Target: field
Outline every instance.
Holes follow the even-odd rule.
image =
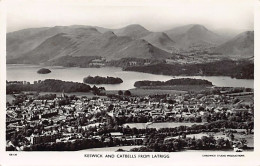
[[[234,133],[235,138],[238,139],[238,140],[243,138],[247,140],[247,146],[250,147],[254,147],[254,135],[253,134],[245,135],[237,133]]]
[[[186,135],[186,137],[192,138],[195,137],[195,139],[201,139],[201,137],[206,136],[213,135],[215,139],[223,138],[225,139],[229,139],[230,141],[230,139],[227,135],[222,133],[223,132],[218,132],[214,133],[210,132],[209,133],[205,133],[193,134]],[[238,133],[234,133],[235,139],[239,140],[242,139],[246,139],[247,141],[247,146],[250,147],[254,147],[254,135],[252,134],[246,135]],[[175,137],[169,137],[165,139],[178,138],[178,136],[177,136]]]
[[[139,91],[140,90],[150,90],[161,91],[165,92],[170,91],[182,93],[186,93],[188,91],[194,91],[196,92],[204,90],[211,88],[211,86],[201,85],[167,85],[163,86],[144,86],[136,89]]]
[[[236,96],[236,98],[240,99],[238,100],[243,100],[242,104],[243,103],[254,103],[254,96],[252,95],[245,95],[243,96]]]
[[[137,89],[132,89],[130,90],[131,94],[139,96],[144,96],[157,94],[161,95],[159,94],[171,94],[169,95],[181,94],[188,93],[185,91],[175,90],[159,89],[151,89],[135,88]]]
[[[89,98],[96,97],[97,95],[92,94],[94,93],[88,92],[74,92],[70,93],[66,93],[64,94],[69,96],[74,95],[80,97],[85,96]],[[42,95],[49,94],[56,94],[57,96],[61,96],[62,92],[41,92],[38,94]],[[101,98],[106,98],[106,96],[98,96]]]
[[[103,152],[101,151],[107,152],[105,151],[114,152],[118,150],[118,149],[122,149],[126,151],[129,151],[131,149],[140,147],[142,146],[118,146],[114,147],[109,147],[99,148],[95,148],[80,150],[81,151],[92,151],[96,152],[94,151]]]
[[[185,136],[191,138],[195,137],[195,139],[200,139],[204,136],[208,136],[212,134],[213,135],[215,139],[223,138],[226,139],[230,139],[228,137],[221,132],[213,133],[209,132],[211,133],[205,133],[191,134]],[[177,137],[169,137],[165,139],[176,138],[180,137],[179,136],[175,136]]]
[[[10,102],[8,103],[12,104],[12,102],[15,98],[14,99],[13,95],[11,95],[7,94],[6,97],[6,102]]]
[[[150,125],[148,125],[148,128],[154,128],[158,129],[163,128],[172,128],[182,126],[191,126],[197,124],[195,125],[204,124],[202,123],[184,123],[168,122],[163,122],[161,123],[154,123]],[[146,128],[146,123],[127,123],[123,125],[125,126],[129,126],[131,128],[143,129]]]
[[[131,89],[129,90],[133,96],[145,96],[149,95],[162,94],[171,94],[169,95],[181,94],[188,93],[185,91],[174,90],[158,89],[150,89],[134,88],[136,89]],[[111,91],[106,91],[107,94],[118,94],[118,91],[114,90],[109,90]]]

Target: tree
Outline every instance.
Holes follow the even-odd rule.
[[[183,131],[182,136],[183,137],[181,138],[186,139],[186,135]]]
[[[49,123],[49,121],[48,120],[44,120],[43,119],[42,124],[47,126]]]
[[[202,149],[203,147],[203,141],[201,139],[197,139],[196,142],[196,148],[198,149]]]
[[[33,132],[33,130],[31,129],[27,129],[26,132],[26,136],[29,137]]]
[[[226,142],[223,138],[219,138],[216,142],[216,144],[217,148],[222,149],[226,143]]]
[[[235,137],[234,137],[233,133],[231,133],[230,138],[232,141],[233,141]]]
[[[127,89],[124,93],[125,96],[131,96],[131,92],[128,90]]]
[[[247,140],[245,138],[241,138],[243,139],[240,139],[241,147],[243,148],[247,146]]]
[[[169,100],[168,101],[169,104],[173,104],[177,101],[171,99]]]
[[[118,93],[118,95],[121,95],[119,96],[123,95],[123,91],[121,90],[119,90]]]
[[[108,112],[109,111],[113,110],[114,106],[115,105],[110,104],[108,108]]]
[[[100,90],[94,85],[92,88],[93,94],[96,95],[100,94]]]

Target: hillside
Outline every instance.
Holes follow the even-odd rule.
[[[190,28],[194,26],[194,24],[190,24],[188,25],[175,27],[169,30],[163,32],[165,33],[172,39],[176,38],[174,37],[185,33],[190,29]]]
[[[240,58],[252,58],[252,57],[254,54],[254,31],[248,31],[241,33],[232,39],[224,43],[217,47],[216,48],[214,51],[225,55],[234,55]]]
[[[168,35],[163,32],[154,32],[142,38],[145,40],[155,46],[161,49],[166,51],[171,52],[176,49],[174,48],[175,42],[170,39]]]
[[[75,33],[84,32],[86,28],[87,29],[90,29],[85,26],[67,26],[69,27],[63,26],[57,26],[53,27],[35,28],[26,29],[8,33],[6,37],[7,39],[7,60],[15,58],[17,58],[28,52],[33,50],[47,39],[60,33]]]
[[[8,54],[7,59],[10,59],[18,57],[22,54],[23,54],[35,48],[41,43],[45,40],[50,36],[54,34],[48,34],[44,32],[49,28],[31,28],[33,29],[28,29],[12,32],[7,34],[6,39],[7,40],[6,42],[7,56]]]
[[[205,27],[201,25],[195,24],[191,24],[193,25],[188,25],[171,29],[172,30],[165,31],[165,32],[175,43],[175,47],[182,49],[184,49],[195,46],[209,47],[212,46],[217,45],[223,42],[225,38],[209,30]]]
[[[159,49],[155,47],[146,41],[142,39],[137,39],[135,40],[129,37],[124,36],[120,37],[116,36],[113,32],[109,31],[103,34],[99,32],[94,28],[80,28],[73,31],[69,31],[66,33],[60,33],[51,37],[47,39],[42,43],[34,49],[21,56],[22,57],[12,60],[7,61],[10,63],[42,63],[54,61],[55,59],[67,56],[74,57],[94,57],[92,56],[104,57],[108,60],[112,60],[131,57],[141,58],[148,59],[160,59],[170,57],[171,55],[165,51]]]

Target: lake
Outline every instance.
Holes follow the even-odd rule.
[[[221,76],[177,76],[175,77],[171,76],[159,75],[144,73],[128,71],[122,71],[122,69],[117,67],[92,68],[65,67],[55,66],[46,67],[52,71],[48,74],[38,74],[37,71],[44,66],[34,65],[27,65],[7,64],[7,81],[28,81],[32,83],[34,81],[48,79],[57,79],[65,81],[82,82],[84,77],[91,76],[101,76],[105,77],[107,76],[118,77],[122,79],[124,83],[113,85],[103,85],[101,84],[96,86],[102,86],[109,90],[125,90],[134,88],[134,82],[143,80],[158,81],[165,81],[174,78],[191,78],[204,79],[212,82],[215,86],[237,87],[241,87],[254,88],[254,80],[240,79],[232,79],[231,77]]]

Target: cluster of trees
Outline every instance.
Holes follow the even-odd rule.
[[[145,151],[145,153],[147,149],[148,151],[161,152],[171,152],[180,151],[186,149],[206,150],[213,149],[223,150],[226,149],[232,149],[232,141],[231,143],[228,139],[224,139],[222,138],[216,139],[212,136],[203,136],[199,139],[195,139],[195,137],[191,138],[186,138],[185,134],[182,135],[184,136],[177,138],[179,139],[172,139],[164,141],[162,141],[154,137],[149,138],[145,144],[147,148],[138,148],[131,150],[134,151]]]
[[[178,79],[173,79],[166,81],[147,81],[149,80],[139,81],[135,82],[134,86],[136,87],[149,86],[163,86],[180,85],[207,85],[212,86],[212,82],[206,80],[198,79],[185,78],[182,78]]]
[[[112,66],[120,67],[124,68],[129,66],[133,66],[131,64],[131,62],[136,62],[136,65],[145,65],[143,64],[148,63],[153,64],[160,63],[164,62],[164,60],[152,59],[134,58],[133,57],[131,58],[123,58],[119,60],[115,60],[109,61],[107,65]]]
[[[37,100],[52,100],[56,98],[58,96],[55,94],[43,94],[45,95],[40,95],[34,98]]]
[[[128,90],[124,91],[124,92],[121,90],[119,90],[118,93],[119,96],[123,96],[121,95],[127,96],[131,96],[131,92]]]
[[[81,130],[78,127],[78,131],[86,138],[78,139],[74,142],[63,142],[48,144],[43,144],[33,145],[24,149],[24,150],[33,151],[49,150],[58,151],[67,150],[65,151],[93,148],[112,146],[137,145],[142,145],[147,146],[140,149],[133,149],[133,151],[177,151],[181,150],[185,148],[194,149],[230,149],[229,141],[221,138],[216,140],[211,137],[203,137],[200,139],[196,139],[186,138],[186,135],[191,134],[195,134],[203,132],[217,132],[224,131],[223,128],[231,128],[235,129],[240,128],[249,129],[253,129],[254,125],[253,122],[249,123],[242,123],[226,121],[218,121],[210,123],[199,125],[194,125],[190,127],[186,126],[181,126],[173,128],[162,128],[157,130],[154,128],[139,129],[133,128],[124,128],[116,124],[116,119],[110,117],[108,124],[101,128],[92,127],[87,130]],[[23,142],[28,145],[28,140],[25,139],[26,136],[29,136],[33,133],[40,133],[44,129],[43,124],[39,124],[34,127],[27,126],[22,130],[13,134],[8,136],[7,140],[11,140],[14,145],[19,145],[19,143]],[[145,134],[146,138],[142,141],[141,139],[137,140],[115,139],[111,137],[110,132],[121,132],[125,135],[139,137]],[[97,135],[101,136],[101,140],[93,139],[90,136]],[[228,136],[234,141],[234,136],[232,133]],[[174,138],[168,139],[164,138],[171,137],[175,137],[179,136],[178,140]],[[9,151],[13,149],[8,147]],[[59,125],[65,125],[64,123]]]
[[[161,140],[167,137],[173,137],[181,135],[182,133],[189,134],[194,134],[204,132],[219,132],[223,130],[223,128],[236,129],[245,129],[249,131],[250,130],[254,129],[254,125],[253,121],[245,123],[243,122],[233,122],[226,120],[212,122],[198,125],[199,124],[195,124],[189,127],[190,126],[180,126],[172,128],[159,128],[161,129],[149,128],[141,129],[133,128],[125,127],[127,128],[120,127],[116,118],[111,118],[109,121],[109,125],[107,125],[101,129],[97,130],[98,129],[93,128],[92,133],[87,133],[90,134],[90,135],[94,133],[94,132],[99,135],[102,135],[111,132],[121,132],[125,134],[126,135],[145,135],[149,138],[149,135],[156,135],[160,136]]]
[[[136,135],[134,136],[142,135],[146,135],[146,139],[144,139],[143,144],[138,144],[146,147],[136,148],[132,149],[131,151],[147,152],[151,151],[162,152],[170,152],[179,151],[185,149],[194,149],[198,150],[215,149],[223,150],[224,149],[231,149],[231,142],[227,139],[220,138],[216,139],[210,134],[212,136],[204,136],[199,139],[191,138],[187,138],[186,135],[191,134],[195,134],[203,132],[207,132],[212,133],[223,131],[222,127],[226,126],[228,128],[246,127],[250,127],[250,125],[246,126],[244,123],[240,123],[225,121],[220,121],[218,122],[210,123],[203,125],[194,125],[190,127],[185,126],[181,126],[173,128],[163,128],[158,130],[150,128],[143,129],[129,128],[123,128],[116,125],[114,127],[110,126],[105,127],[101,130],[97,130],[93,128],[95,130],[91,131],[99,135],[103,135],[109,132],[121,132],[127,135]],[[232,140],[234,140],[234,135],[231,133],[229,137]],[[179,137],[170,139],[164,139],[167,137],[177,137],[175,136]],[[251,127],[253,126],[251,123]]]
[[[184,149],[194,149],[199,150],[220,149],[218,150],[231,149],[232,147],[232,142],[227,139],[219,138],[220,139],[215,139],[213,135],[209,133],[209,136],[203,136],[199,139],[195,139],[195,137],[191,138],[186,137],[186,135],[204,132],[218,132],[222,130],[223,129],[217,128],[210,128],[213,127],[221,127],[219,126],[214,126],[217,124],[211,124],[206,127],[201,125],[195,125],[191,127],[180,126],[180,127],[168,129],[167,128],[161,129],[152,133],[148,135],[146,140],[144,142],[145,147],[137,148],[131,150],[131,151],[148,152],[146,151],[165,152],[169,152],[180,151]],[[234,140],[234,136],[231,132],[227,135],[229,136],[231,140]],[[176,138],[164,139],[167,137],[174,137]],[[245,143],[246,143],[246,140],[240,142]],[[178,138],[175,137],[177,136]]]
[[[249,64],[241,65],[240,69],[239,67],[239,72],[237,72],[230,76],[232,77],[240,79],[254,79],[254,64],[252,63],[247,63]]]
[[[104,87],[96,87],[95,84],[92,88],[92,91],[94,95],[97,95],[102,96],[106,95],[105,91],[104,93],[105,89]]]
[[[96,148],[106,147],[121,146],[137,145],[141,145],[142,143],[142,141],[124,140],[122,140],[110,138],[108,142],[106,142],[103,140],[93,139],[89,139],[86,138],[82,139],[77,139],[73,142],[60,142],[49,144],[47,143],[43,144],[39,144],[33,145],[29,147],[25,147],[24,150],[25,151],[76,151],[85,149]]]
[[[216,121],[214,122],[202,124],[201,125],[195,124],[189,127],[187,126],[180,126],[172,128],[162,128],[157,130],[154,128],[139,129],[133,128],[125,128],[127,129],[121,128],[116,128],[115,125],[113,129],[109,129],[107,130],[111,132],[115,131],[122,132],[126,134],[132,133],[139,134],[144,134],[148,135],[153,133],[154,134],[160,134],[164,136],[164,137],[169,136],[174,137],[172,136],[177,136],[184,132],[187,134],[192,134],[204,132],[218,132],[222,130],[223,128],[240,129],[252,130],[254,127],[254,123],[252,122],[245,123],[243,122],[220,121]]]
[[[254,65],[252,62],[248,61],[240,61],[226,60],[223,60],[219,61],[213,62],[198,64],[167,64],[163,63],[153,64],[145,66],[132,66],[124,68],[124,70],[129,71],[136,71],[140,72],[156,74],[173,75],[188,75],[192,76],[193,75],[214,76],[228,76],[241,79],[253,79],[254,77]]]
[[[27,95],[23,94],[18,94],[20,95],[16,95],[14,96],[15,98],[12,103],[14,105],[18,105],[24,102],[24,101],[28,99]]]
[[[120,125],[127,123],[140,123],[155,122],[177,122],[177,123],[181,122],[185,122],[198,123],[202,122],[202,118],[201,116],[193,117],[184,117],[186,118],[180,117],[175,117],[165,116],[165,118],[163,117],[157,116],[159,117],[154,117],[146,115],[132,116],[127,116],[121,115],[120,117],[116,117],[116,120],[119,125],[122,124]]]
[[[216,87],[213,89],[216,89],[220,91],[227,91],[227,93],[234,93],[247,92],[251,92],[255,91],[251,88],[237,87]]]
[[[70,82],[52,79],[46,79],[46,80],[38,82],[39,83],[29,84],[10,84],[6,86],[6,93],[8,94],[19,93],[22,91],[32,91],[51,92],[63,92],[63,91],[67,93],[72,92],[88,92],[91,90],[92,90],[90,86],[83,83]]]
[[[95,59],[99,59],[101,57],[93,56],[84,56],[78,57],[66,56],[62,56],[64,57],[57,58],[57,59],[46,62],[47,65],[63,66],[66,67],[90,67],[89,64],[90,63]]]
[[[201,93],[205,95],[217,94],[220,95],[221,93],[221,91],[225,91],[226,94],[235,93],[247,92],[251,92],[255,91],[251,88],[237,87],[214,87],[214,88],[202,90],[198,92]]]
[[[95,76],[96,77],[89,76],[87,78],[86,76],[83,80],[84,83],[93,84],[119,84],[123,82],[124,81],[120,78],[116,77],[117,78],[113,77],[108,77],[110,76],[105,77]]]

